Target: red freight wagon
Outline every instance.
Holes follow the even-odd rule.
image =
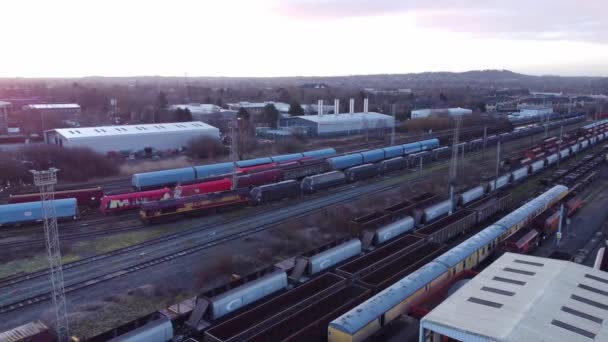
[[[565,207],[566,211],[566,215],[569,217],[573,215],[577,210],[581,208],[582,204],[582,202],[580,198],[576,197],[569,200],[567,202]]]
[[[138,209],[141,204],[151,202],[170,199],[172,197],[171,192],[167,187],[162,189],[121,194],[108,196],[104,196],[101,201],[100,210],[105,214],[115,213],[134,209]]]
[[[558,209],[558,211],[551,211],[547,212],[536,219],[537,226],[541,229],[544,237],[548,236],[552,234],[557,230],[559,223],[560,214]]]
[[[224,179],[203,182],[186,185],[179,185],[175,187],[174,194],[176,198],[208,193],[226,191],[231,189],[232,184],[231,180],[227,178],[222,178]]]
[[[55,191],[55,199],[59,199],[76,198],[78,206],[89,206],[94,207],[99,205],[100,201],[104,194],[101,187],[96,187],[92,188],[78,189]],[[11,204],[30,202],[40,201],[40,193],[29,193],[27,194],[10,195],[8,201]]]
[[[505,251],[510,252],[527,254],[528,253],[538,246],[540,239],[540,235],[537,230],[533,228],[527,227],[528,228],[523,228],[507,237],[501,244],[502,249]]]
[[[245,175],[237,177],[238,188],[254,187],[267,184],[276,183],[283,179],[282,175],[283,175],[282,171],[278,170],[268,170],[266,171],[258,172]]]
[[[269,163],[267,164],[263,164],[254,166],[239,168],[237,168],[237,171],[246,174],[259,172],[276,168],[277,164],[278,163]]]

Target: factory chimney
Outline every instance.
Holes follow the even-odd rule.
[[[334,101],[334,114],[337,115],[339,114],[340,106],[340,100],[336,98]]]
[[[366,113],[368,113],[368,100],[370,99],[366,98],[364,100],[363,112]]]
[[[318,100],[318,116],[323,116],[323,100]]]
[[[349,113],[352,114],[354,113],[355,104],[355,100],[351,98],[349,101]]]

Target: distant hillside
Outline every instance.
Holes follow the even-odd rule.
[[[323,83],[331,87],[347,89],[360,89],[365,88],[388,89],[408,88],[417,89],[442,88],[509,88],[518,87],[544,91],[573,91],[608,92],[608,78],[590,77],[534,76],[516,73],[508,70],[475,70],[463,72],[432,72],[401,74],[358,75],[346,76],[310,77],[271,77],[267,78],[259,77],[189,77],[187,81],[191,85],[218,88],[224,88],[297,87],[307,83]],[[136,84],[140,85],[153,84],[178,85],[184,82],[184,77],[141,76],[143,77],[91,77],[72,79],[59,79],[45,80],[49,83],[65,83],[69,82],[90,83]],[[33,79],[0,79],[0,84],[33,82]]]

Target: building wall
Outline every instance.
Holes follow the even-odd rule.
[[[7,134],[8,120],[8,116],[9,106],[10,105],[0,104],[0,134]]]
[[[156,132],[152,133],[115,136],[111,135],[107,136],[81,137],[75,138],[67,138],[59,134],[46,134],[47,143],[59,145],[63,147],[88,147],[95,151],[105,154],[111,151],[138,151],[148,147],[154,148],[158,150],[164,150],[175,149],[186,146],[190,140],[203,136],[209,136],[219,140],[219,130],[214,127],[203,130],[198,130],[175,132]]]

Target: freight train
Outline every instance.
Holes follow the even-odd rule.
[[[400,315],[407,312],[415,305],[423,301],[432,292],[459,275],[463,271],[472,269],[484,261],[507,236],[517,232],[528,224],[541,213],[552,207],[568,194],[568,188],[562,185],[557,185],[542,194],[465,241],[457,246],[444,253],[420,268],[334,320],[328,326],[328,341],[361,341],[371,336]]]
[[[0,208],[0,226],[20,225],[30,223],[41,222],[44,217],[42,202],[39,201],[35,202],[31,202],[1,205]],[[69,198],[65,199],[59,199],[52,201],[58,220],[75,220],[78,216],[78,206],[75,198]]]
[[[300,182],[299,192],[295,182],[282,183],[281,169],[271,169],[238,177],[258,178],[259,182],[243,182],[243,186],[249,186],[253,189],[248,195],[248,200],[241,198],[235,202],[231,200],[234,194],[227,190],[223,193],[210,193],[201,197],[184,198],[178,202],[172,202],[174,207],[167,207],[171,204],[155,203],[147,203],[140,209],[140,217],[145,223],[156,221],[157,218],[185,214],[195,210],[204,211],[208,209],[215,211],[222,207],[222,202],[231,207],[253,205],[275,200],[297,196],[301,193],[306,194],[336,186],[373,177],[385,172],[391,172],[409,166],[422,158],[421,153],[431,159],[441,154],[433,152],[439,148],[437,138],[423,141],[380,149],[352,153],[325,159],[329,172],[306,176]],[[541,143],[552,154],[536,154],[534,159],[524,156],[525,161],[517,164],[517,168],[472,190],[462,200],[464,204],[475,200],[475,194],[501,189],[512,183],[518,183],[572,155],[608,138],[608,133],[602,132],[608,129],[608,123],[595,126],[601,128],[595,135],[586,132],[592,127],[585,127],[583,131],[584,137],[558,143],[560,150],[545,141]],[[441,215],[450,211],[456,203],[451,204],[444,201],[428,213],[422,213],[420,218],[424,222],[428,222],[435,218],[438,211]],[[474,142],[463,142],[460,148],[471,151],[484,145]],[[302,170],[312,167],[316,168],[318,164],[310,164],[301,166]],[[499,138],[505,140],[511,139],[512,134],[508,133]],[[208,207],[189,203],[201,203],[207,203]],[[516,135],[524,134],[526,130],[519,130]]]
[[[336,154],[334,148],[237,162],[237,188],[250,187],[254,196],[250,196],[251,203],[256,204],[298,195],[293,182],[282,183],[282,181],[305,179],[301,182],[300,192],[308,193],[337,184],[359,180],[417,165],[420,161],[437,160],[451,156],[451,147],[439,147],[437,139],[428,140],[332,157]],[[93,205],[100,201],[100,211],[105,214],[109,214],[138,209],[142,204],[177,198],[232,190],[232,177],[225,174],[233,169],[231,162],[210,165],[154,172],[134,175],[132,181],[134,187],[142,189],[156,188],[157,189],[116,194],[102,194],[99,188],[79,189],[58,192],[60,198],[71,196],[77,199],[79,205]],[[572,153],[589,145],[592,135],[606,130],[607,122],[603,121],[582,127],[577,135],[582,144],[576,144],[571,148]],[[531,126],[511,132],[487,137],[486,145],[496,144],[498,140],[507,141],[544,131],[542,126]],[[483,148],[483,139],[460,143],[457,148],[464,151],[472,151]],[[581,121],[581,116],[549,124],[550,128]],[[509,180],[504,176],[488,186],[500,188],[505,185]],[[37,194],[12,196],[14,201],[23,201],[36,198]],[[522,169],[509,176],[521,181],[528,173]],[[170,188],[158,188],[159,184],[180,183],[173,192]],[[556,160],[556,155],[552,154],[544,163],[551,166]],[[538,172],[541,168],[541,163],[537,162],[530,173]],[[222,196],[212,196],[223,202]],[[189,208],[199,208],[195,204]],[[262,185],[264,189],[256,189]]]
[[[504,196],[483,184],[456,195],[454,206],[458,208],[453,215],[439,214],[422,228],[417,227],[415,216],[435,210],[443,211],[442,201],[431,195],[425,194],[387,207],[385,213],[399,219],[371,232],[370,238],[340,240],[297,257],[293,266],[277,266],[239,279],[227,285],[146,316],[90,339],[90,341],[122,340],[135,341],[165,341],[185,338],[179,333],[197,331],[197,335],[204,334],[204,341],[322,340],[339,341],[361,340],[371,335],[395,318],[432,294],[434,290],[484,261],[499,246],[514,236],[524,236],[530,231],[527,227],[559,202],[567,201],[573,191],[562,185],[555,186],[449,251],[440,243],[465,232],[471,227],[504,208]],[[366,246],[368,240],[372,246]]]

